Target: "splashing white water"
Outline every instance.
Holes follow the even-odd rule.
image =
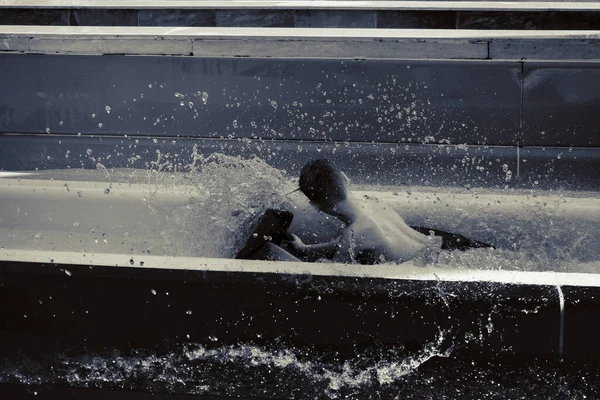
[[[175,204],[167,210],[157,208],[154,213],[164,216],[165,224],[157,228],[170,248],[169,253],[175,255],[232,258],[242,246],[267,208],[287,209],[294,213],[296,221],[302,221],[301,230],[306,234],[303,240],[328,241],[332,238],[311,238],[314,232],[333,234],[339,227],[336,219],[316,212],[309,207],[305,198],[300,194],[289,196],[284,195],[297,188],[297,179],[269,165],[259,157],[243,158],[214,153],[207,155],[198,154],[194,148],[192,163],[184,168],[186,173],[155,172],[153,180],[154,194],[171,190],[185,191],[185,204]],[[565,271],[597,271],[597,265],[580,261],[595,261],[598,252],[587,242],[591,232],[598,231],[600,225],[592,221],[576,224],[556,223],[563,215],[543,207],[518,216],[523,220],[516,224],[510,215],[473,207],[481,212],[488,212],[475,220],[470,212],[449,214],[445,209],[422,211],[445,229],[465,234],[495,244],[500,244],[499,249],[480,249],[467,251],[443,252],[428,255],[421,263],[452,269],[484,269],[540,271],[544,270]],[[413,218],[414,225],[427,224],[423,217]],[[151,208],[160,203],[151,196],[149,203]],[[330,224],[322,230],[320,224]],[[157,162],[155,166],[160,169],[161,163]],[[506,247],[512,243],[516,248]],[[413,203],[407,202],[409,208]],[[301,232],[293,232],[302,236]]]
[[[188,168],[190,172],[174,177],[170,175],[168,183],[162,174],[157,174],[155,181],[156,188],[155,193],[159,190],[163,191],[175,186],[185,188],[188,200],[184,205],[180,205],[173,209],[168,226],[161,228],[163,238],[176,250],[176,254],[192,254],[207,257],[233,257],[251,233],[259,219],[268,208],[289,209],[295,207],[284,195],[295,188],[294,182],[281,171],[272,167],[257,157],[246,159],[215,153],[206,156],[197,153],[194,148],[194,160]]]

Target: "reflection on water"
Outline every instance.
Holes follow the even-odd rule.
[[[31,390],[42,393],[46,385],[119,390],[147,391],[156,393],[205,394],[238,397],[252,397],[276,399],[378,399],[459,399],[463,398],[496,399],[582,399],[598,398],[597,376],[599,366],[591,364],[582,369],[581,366],[532,363],[498,365],[491,368],[476,361],[465,362],[452,357],[451,348],[443,349],[441,337],[413,356],[401,356],[401,349],[388,349],[376,355],[361,354],[351,360],[343,362],[316,356],[312,352],[286,348],[270,349],[249,345],[240,345],[210,348],[198,345],[188,345],[178,351],[166,354],[149,354],[140,352],[132,355],[109,354],[74,357],[61,356],[41,364],[21,361],[18,366],[0,365],[0,383],[17,383],[30,385]]]
[[[418,353],[407,356],[401,356],[401,349],[389,349],[377,355],[364,355],[343,362],[333,359],[325,360],[323,356],[317,357],[310,351],[285,348],[272,349],[251,345],[236,345],[210,348],[200,345],[187,345],[178,351],[161,355],[135,354],[126,356],[117,354],[93,355],[78,357],[59,356],[47,364],[21,362],[18,366],[1,365],[0,382],[34,385],[55,384],[68,384],[73,387],[112,388],[128,388],[140,390],[165,391],[190,394],[217,393],[233,395],[250,391],[278,392],[279,375],[287,378],[292,387],[300,382],[311,383],[312,391],[299,397],[306,398],[325,394],[330,398],[339,398],[340,394],[368,390],[396,383],[405,376],[415,372],[420,365],[433,357],[449,357],[452,348],[443,349],[444,336],[441,332],[435,341],[427,345]],[[246,380],[252,380],[254,388],[235,387]]]

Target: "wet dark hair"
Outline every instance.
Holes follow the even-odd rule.
[[[338,202],[346,199],[346,189],[347,179],[343,173],[330,161],[326,159],[317,159],[306,164],[301,170],[299,182],[300,190],[308,197],[310,201],[318,205],[324,205],[333,206]]]

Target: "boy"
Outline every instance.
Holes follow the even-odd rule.
[[[308,163],[302,169],[299,182],[299,188],[308,198],[311,204],[320,211],[340,219],[346,225],[341,236],[327,243],[305,245],[300,238],[288,232],[292,217],[291,213],[272,210],[268,210],[256,229],[254,236],[259,240],[250,239],[235,258],[245,258],[287,261],[314,261],[325,258],[336,262],[370,264],[385,262],[404,262],[418,255],[441,249],[450,250],[466,250],[471,248],[492,247],[488,244],[468,239],[463,236],[434,229],[408,226],[399,214],[388,205],[375,199],[356,199],[348,188],[349,182],[345,174],[327,159],[319,159]],[[271,240],[263,240],[267,236]]]
[[[423,252],[441,248],[442,242],[441,238],[431,235],[425,235],[409,227],[404,221],[390,206],[371,199],[364,200],[356,198],[349,189],[347,176],[327,159],[318,159],[306,164],[301,171],[299,183],[300,189],[308,198],[311,204],[319,210],[339,219],[346,225],[341,236],[328,243],[308,245],[303,243],[297,236],[292,235],[293,240],[283,240],[299,258],[313,260],[325,258],[340,262],[349,262],[356,261],[362,264],[371,264],[381,262],[402,262],[410,259]]]

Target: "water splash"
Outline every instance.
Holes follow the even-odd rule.
[[[257,156],[246,159],[215,153],[207,155],[199,154],[194,147],[193,160],[186,168],[189,172],[175,176],[171,174],[166,182],[164,174],[156,174],[154,182],[155,189],[154,194],[175,187],[183,189],[188,200],[172,209],[169,221],[162,232],[163,237],[179,255],[200,255],[206,257],[233,257],[248,237],[259,219],[268,208],[289,209],[295,207],[285,195],[295,188],[295,182],[283,172],[270,166]],[[164,211],[156,209],[157,214]],[[152,207],[152,197],[149,205]]]

